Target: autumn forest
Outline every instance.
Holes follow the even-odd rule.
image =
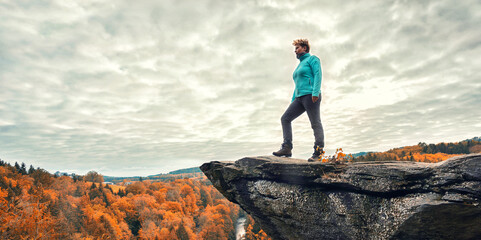
[[[159,182],[145,181],[126,182],[112,186],[86,180],[102,181],[101,175],[91,172],[83,177],[55,176],[40,168],[35,169],[31,167],[27,171],[24,164],[12,166],[0,160],[0,239],[177,239],[181,240],[192,239],[235,239],[235,221],[245,213],[238,206],[226,200],[210,183],[204,175],[180,179],[173,179]],[[248,217],[246,235],[247,239],[267,239],[267,237],[253,219]]]

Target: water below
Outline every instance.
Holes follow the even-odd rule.
[[[236,240],[242,240],[245,234],[245,229],[244,227],[247,219],[245,218],[247,217],[241,217],[237,219],[236,226]]]

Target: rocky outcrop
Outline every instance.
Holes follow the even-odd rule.
[[[481,154],[471,154],[450,159],[436,164],[409,162],[365,162],[342,164],[311,163],[304,160],[268,156],[243,158],[234,162],[221,162],[215,161],[204,164],[200,167],[217,189],[229,200],[238,204],[261,224],[263,230],[274,239],[481,239]]]

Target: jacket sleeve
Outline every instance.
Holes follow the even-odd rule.
[[[313,83],[313,87],[312,96],[319,96],[322,79],[322,72],[320,60],[318,57],[314,56],[311,57],[310,65],[314,78]]]

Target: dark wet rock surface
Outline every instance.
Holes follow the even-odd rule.
[[[248,157],[232,162],[221,162],[215,161],[203,164],[201,169],[221,193],[231,201],[238,204],[261,224],[263,230],[274,239],[481,239],[481,154],[471,154],[449,159],[437,164],[408,162],[366,162],[342,164],[311,163],[303,160],[270,156]]]

